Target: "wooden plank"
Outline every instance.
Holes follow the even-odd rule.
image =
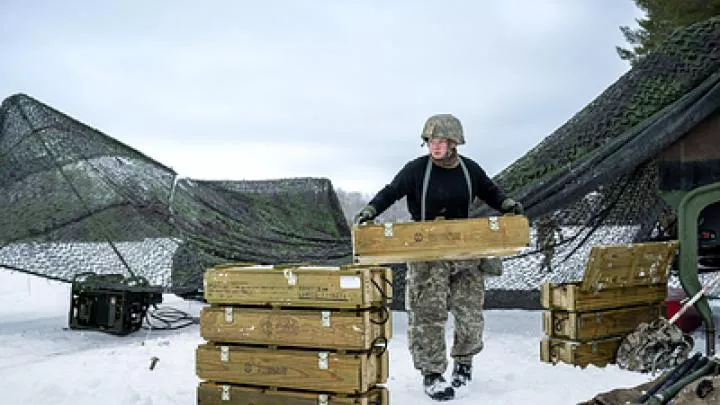
[[[197,391],[198,405],[317,405],[322,402],[331,405],[389,405],[389,393],[385,387],[379,386],[371,388],[368,392],[357,395],[351,395],[335,393],[311,392],[291,390],[269,390],[257,387],[207,382],[200,382]]]
[[[544,338],[540,343],[540,360],[544,362],[555,364],[562,362],[582,367],[583,368],[590,364],[603,367],[616,361],[616,353],[622,339],[621,337],[606,339],[588,342],[580,342],[548,338]]]
[[[378,360],[380,364],[379,363],[378,369],[377,384],[386,384],[389,378],[389,353],[386,349],[380,356]]]
[[[561,310],[579,312],[620,308],[656,302],[663,301],[667,294],[667,284],[642,285],[631,287],[610,289],[593,292],[585,292],[581,291],[580,283],[567,283],[561,284],[547,283],[547,286],[542,288],[542,294],[541,301],[546,309]]]
[[[255,344],[353,350],[369,350],[377,339],[390,339],[392,318],[391,313],[380,309],[356,311],[283,309],[279,310],[263,308],[221,306],[204,307],[200,314],[200,334],[206,341],[245,344]]]
[[[573,312],[553,310],[543,311],[543,326],[544,332],[548,337],[580,341],[589,341],[618,336],[623,336],[635,330],[641,322],[649,322],[665,315],[665,306],[661,301],[654,304],[602,311],[582,312]]]
[[[203,380],[266,387],[354,394],[366,392],[374,386],[381,383],[383,368],[388,360],[388,356],[371,353],[334,352],[307,350],[289,350],[244,346],[205,344],[198,346],[196,352],[196,371],[199,378]],[[323,361],[325,355],[327,360]]]
[[[547,282],[542,284],[541,289],[541,305],[545,308],[553,308],[552,298],[552,294],[553,284]]]
[[[463,260],[494,256],[508,256],[516,254],[529,244],[529,225],[527,217],[515,215],[506,216],[448,220],[421,221],[404,223],[375,224],[369,223],[353,227],[352,233],[353,255],[353,263],[364,264],[398,263],[412,261],[437,260]]]
[[[271,306],[284,307],[349,308],[355,309],[377,307],[390,305],[392,297],[392,279],[391,270],[387,267],[357,265],[336,267],[304,266],[244,266],[222,265],[209,269],[204,275],[204,294],[206,301],[212,304]]]
[[[654,284],[667,283],[669,269],[679,245],[678,241],[668,241],[618,245],[593,246],[589,255],[581,287],[582,291],[588,292],[614,288],[620,288]]]

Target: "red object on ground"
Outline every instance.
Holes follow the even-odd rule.
[[[679,318],[675,323],[683,332],[688,333],[692,332],[702,325],[702,319],[693,305],[682,315]],[[686,295],[681,288],[668,288],[668,296],[665,301],[666,305],[667,319],[669,319],[678,312],[682,305],[683,300],[687,301],[686,299]]]

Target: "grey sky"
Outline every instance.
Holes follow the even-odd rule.
[[[3,0],[0,9],[0,99],[23,91],[174,168],[180,175],[205,179],[259,179],[308,176],[326,177],[343,190],[373,193],[386,184],[406,161],[424,153],[419,134],[424,120],[431,114],[450,111],[464,121],[467,143],[459,151],[477,160],[491,175],[499,172],[576,113],[629,69],[616,55],[614,47],[625,43],[617,26],[632,25],[639,14],[631,0],[357,1],[117,1],[37,1]]]

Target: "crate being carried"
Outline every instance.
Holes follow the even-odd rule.
[[[591,249],[582,282],[544,283],[541,292],[542,305],[546,309],[543,313],[543,327],[546,337],[541,341],[540,356],[542,361],[553,363],[563,362],[583,367],[592,364],[600,366],[615,362],[616,352],[623,337],[632,332],[641,322],[649,322],[665,315],[664,301],[667,294],[667,282],[669,270],[679,245],[676,241],[603,246],[595,246]]]
[[[198,386],[198,402],[204,404],[238,404],[265,403],[387,404],[387,390],[381,385],[386,383],[389,371],[389,358],[386,350],[392,327],[389,305],[392,298],[391,270],[386,267],[353,265],[336,267],[322,266],[293,266],[221,265],[207,270],[204,281],[204,295],[210,306],[203,308],[200,317],[200,335],[209,342],[196,348],[197,374],[203,382]]]
[[[353,255],[354,264],[379,264],[437,260],[461,260],[495,256],[513,256],[529,245],[529,225],[527,217],[518,215],[504,215],[478,218],[424,221],[378,224],[370,222],[355,226],[352,233]]]

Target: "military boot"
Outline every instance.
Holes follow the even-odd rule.
[[[468,387],[471,380],[472,366],[471,364],[466,364],[455,362],[453,370],[452,375],[451,385],[457,393],[460,396],[464,395],[469,389]]]
[[[431,398],[435,400],[442,401],[450,400],[454,398],[454,390],[447,382],[441,374],[437,373],[424,375],[423,385],[425,393]]]

